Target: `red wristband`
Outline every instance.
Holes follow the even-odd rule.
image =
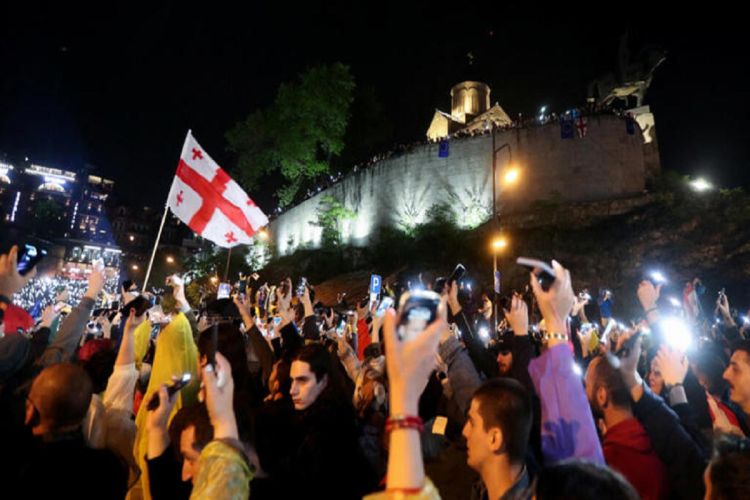
[[[423,420],[419,416],[401,415],[393,415],[387,419],[385,428],[386,432],[390,432],[395,429],[415,429],[421,432],[424,430]]]

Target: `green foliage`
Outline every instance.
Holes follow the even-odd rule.
[[[275,254],[275,248],[270,241],[264,241],[256,238],[253,244],[247,246],[246,262],[251,272],[257,271],[263,268],[268,262],[274,258]]]
[[[323,247],[337,247],[341,245],[342,233],[342,222],[356,218],[356,213],[348,208],[342,203],[334,197],[330,195],[322,195],[317,211],[317,220],[310,223],[322,228],[321,242]]]
[[[331,157],[341,154],[344,147],[344,137],[349,119],[355,84],[348,67],[340,63],[330,65],[316,66],[301,75],[298,81],[280,85],[273,105],[266,109],[256,111],[225,134],[230,150],[237,154],[238,176],[248,190],[257,187],[262,176],[279,170],[285,182],[276,193],[282,206],[291,204],[305,183],[329,171]]]

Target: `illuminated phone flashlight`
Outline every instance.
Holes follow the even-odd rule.
[[[663,284],[667,282],[667,280],[663,273],[659,271],[651,271],[650,275],[654,282],[658,284]]]
[[[672,306],[677,307],[681,307],[681,302],[675,297],[670,297],[669,300]]]
[[[489,340],[489,332],[488,328],[484,327],[480,327],[478,332],[481,339],[485,341]]]
[[[682,318],[676,317],[666,317],[660,321],[661,329],[664,333],[664,337],[668,345],[674,348],[684,352],[691,348],[693,343],[692,333],[687,324]]]
[[[750,325],[750,318],[747,317],[749,316],[742,316],[741,318],[743,322],[744,325]]]

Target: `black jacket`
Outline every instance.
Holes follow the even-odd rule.
[[[632,406],[636,417],[647,431],[653,447],[659,457],[667,468],[671,497],[683,499],[702,499],[704,495],[703,473],[707,465],[707,453],[691,436],[682,425],[679,416],[659,397],[654,395],[648,387],[644,385],[644,393],[640,400]]]

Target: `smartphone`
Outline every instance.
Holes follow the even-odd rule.
[[[639,329],[626,341],[623,344],[619,350],[615,353],[618,358],[628,357],[637,340],[641,335],[641,330]]]
[[[302,297],[304,295],[305,289],[307,286],[307,281],[305,277],[301,277],[299,281],[296,289],[296,293],[298,297]]]
[[[456,265],[456,266],[451,274],[447,280],[447,285],[450,286],[453,282],[460,281],[465,276],[466,270],[464,266],[460,263]]]
[[[174,395],[191,381],[192,377],[191,373],[186,372],[179,376],[173,376],[171,384],[167,386],[168,397],[171,399]],[[156,410],[159,407],[160,403],[158,392],[155,392],[147,405],[147,410],[152,411]]]
[[[231,285],[228,283],[220,283],[218,289],[217,295],[217,299],[227,299],[230,297],[231,289]]]
[[[400,316],[397,328],[397,334],[402,341],[408,341],[414,338],[438,317],[440,305],[440,295],[431,291],[412,291],[402,294],[399,308]]]
[[[543,261],[536,259],[524,257],[518,257],[516,261],[517,264],[531,269],[538,281],[544,291],[548,291],[550,287],[556,278],[554,270],[550,265]]]
[[[376,311],[376,317],[382,317],[385,313],[387,309],[393,307],[394,301],[391,297],[387,296],[381,300]]]
[[[47,254],[47,250],[30,244],[26,244],[20,249],[20,253],[17,257],[17,270],[19,274],[23,276],[29,273]]]
[[[216,354],[218,347],[218,323],[214,323],[211,328],[210,340],[206,354],[207,360],[207,364],[211,365],[214,371],[216,370]]]

